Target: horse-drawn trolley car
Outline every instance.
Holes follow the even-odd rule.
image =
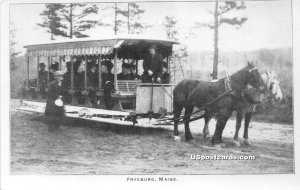
[[[117,75],[124,60],[130,60],[140,75],[142,71],[142,60],[148,49],[152,45],[157,46],[157,50],[163,57],[166,62],[170,65],[170,58],[172,54],[174,44],[178,44],[178,42],[165,40],[114,38],[116,39],[93,40],[82,40],[30,45],[25,46],[26,50],[27,77],[24,81],[22,106],[18,109],[25,111],[44,113],[46,103],[46,99],[41,88],[41,81],[39,71],[39,63],[43,62],[46,68],[45,93],[51,80],[51,65],[55,62],[58,66],[58,70],[66,71],[66,62],[71,63],[69,86],[63,88],[70,100],[65,103],[65,111],[67,117],[87,119],[107,123],[126,125],[130,125],[134,124],[142,126],[148,126],[158,121],[150,118],[162,118],[168,116],[172,111],[172,98],[173,84],[149,83],[143,83],[139,80],[118,80]],[[111,105],[108,109],[105,99],[103,89],[102,64],[107,61],[113,64],[112,74],[113,76],[113,89],[110,95]],[[91,85],[88,81],[88,69],[91,62],[96,63],[98,76],[96,85]],[[91,99],[91,93],[95,95],[96,99],[96,105]],[[81,70],[81,77],[75,78]]]

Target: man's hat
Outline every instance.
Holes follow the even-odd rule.
[[[45,67],[46,66],[42,61],[40,64],[39,62],[39,67]]]
[[[50,65],[50,69],[57,70],[58,70],[59,64],[58,62],[54,62],[54,63]]]
[[[64,72],[62,71],[56,71],[52,74],[55,76],[63,76],[64,74]]]
[[[150,46],[149,49],[155,49],[156,51],[157,47],[157,46],[153,44],[153,45]]]
[[[91,61],[87,63],[87,68],[89,69],[93,67],[97,67],[96,61]]]
[[[66,62],[66,67],[71,67],[72,63],[73,62],[70,61]]]

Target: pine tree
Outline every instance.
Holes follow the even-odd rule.
[[[47,4],[45,10],[41,14],[44,18],[44,22],[38,25],[47,29],[48,32],[55,36],[59,36],[71,38],[75,37],[78,38],[90,37],[84,32],[98,25],[103,25],[99,20],[87,19],[88,15],[97,14],[98,12],[98,7],[93,4],[86,4],[72,3],[70,4]]]
[[[142,22],[141,21],[141,17],[145,12],[145,10],[140,8],[141,7],[137,4],[135,3],[128,3],[128,8],[127,12],[129,13],[127,25],[128,27],[128,34],[138,34],[151,27],[152,26],[146,23]]]
[[[37,23],[38,26],[45,28],[48,33],[50,33],[51,36],[50,37],[51,40],[55,40],[54,36],[64,36],[65,34],[65,32],[61,29],[66,29],[66,28],[62,23],[61,24],[62,20],[59,15],[59,11],[63,8],[63,5],[61,4],[46,4],[45,7],[46,7],[45,9],[40,15],[43,19],[42,23]]]
[[[15,47],[17,43],[15,41],[15,31],[17,31],[13,28],[13,24],[14,23],[10,22],[10,36],[9,40],[10,50],[10,70],[13,71],[17,68],[16,63],[15,65],[15,60],[18,54],[19,55],[21,53],[20,51],[16,51],[16,47]]]
[[[139,4],[133,3],[127,3],[127,9],[128,10],[119,8],[117,3],[115,3],[114,6],[107,7],[107,9],[113,8],[115,12],[115,21],[113,27],[115,33],[116,35],[119,31],[123,31],[127,29],[128,34],[138,34],[142,32],[146,29],[152,26],[144,22],[141,22],[142,15],[145,13],[145,10],[140,8]]]
[[[246,8],[246,7],[243,1],[239,3],[235,1],[226,1],[220,5],[218,1],[216,1],[215,4],[215,8],[214,12],[209,11],[211,15],[212,14],[214,18],[214,22],[212,23],[196,23],[196,27],[207,27],[213,30],[214,30],[214,56],[213,71],[212,75],[213,79],[217,79],[218,77],[219,47],[218,49],[219,29],[222,24],[228,24],[233,26],[240,27],[247,21],[247,17],[245,16],[235,16],[233,17],[228,15],[227,13],[234,10],[242,10]]]
[[[184,70],[182,66],[182,62],[186,62],[185,58],[188,56],[187,47],[187,46],[180,45],[180,46],[177,50],[173,52],[172,60],[173,64],[173,75],[174,83],[176,80],[176,72],[180,70],[183,77],[184,77]],[[164,28],[165,26],[167,39],[175,41],[178,41],[178,37],[179,33],[177,29],[177,24],[178,22],[174,17],[166,16],[163,24]],[[176,65],[179,64],[179,66]]]
[[[96,5],[86,4],[75,4],[71,3],[73,4],[66,4],[62,10],[63,17],[67,24],[63,25],[68,28],[68,32],[63,35],[65,37],[73,38],[74,35],[76,38],[80,38],[89,37],[85,32],[84,34],[85,31],[94,27],[97,25],[101,25],[101,23],[97,20],[91,20],[85,19],[88,15],[93,14],[97,14],[98,12],[98,8]]]
[[[176,31],[176,26],[178,21],[173,17],[166,16],[165,19],[164,23],[163,24],[166,29],[166,34],[168,39],[171,40],[175,40],[175,41],[179,39],[177,39],[178,33],[177,29]]]

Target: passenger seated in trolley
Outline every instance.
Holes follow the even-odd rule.
[[[159,83],[164,84],[168,84],[170,83],[170,79],[171,77],[169,72],[168,74],[168,66],[167,62],[163,61],[162,64],[162,73],[161,82]]]
[[[39,63],[38,81],[39,82],[40,94],[41,94],[43,99],[47,97],[46,89],[47,87],[48,73],[45,69],[45,64],[43,63]]]
[[[141,80],[141,79],[140,75],[137,74],[136,65],[132,64],[130,64],[130,69],[129,80]]]
[[[95,61],[90,61],[89,63],[88,61],[87,68],[87,86],[90,87],[97,87],[98,85],[98,66]]]
[[[55,62],[51,64],[49,70],[49,83],[51,83],[54,79],[54,74],[57,70],[58,72],[59,64],[58,62]]]
[[[157,48],[155,45],[151,45],[149,48],[149,52],[148,53],[145,57],[143,61],[143,67],[144,71],[142,77],[142,81],[143,83],[160,82],[161,80],[161,75],[162,67],[161,65],[163,60],[163,56],[160,54],[156,52]]]
[[[87,88],[89,97],[91,101],[92,107],[97,107],[97,102],[96,89],[98,85],[99,79],[98,68],[98,64],[97,66],[96,61],[93,60],[87,63]],[[83,82],[84,80],[84,76],[82,80]],[[84,75],[84,70],[83,72],[83,77]]]
[[[107,60],[103,61],[102,60],[102,65],[101,69],[102,73],[101,73],[103,96],[103,101],[105,105],[106,109],[112,110],[114,104],[111,94],[113,92],[114,88],[114,76],[111,72],[112,68],[113,68],[113,64],[111,61]]]
[[[73,78],[73,90],[71,84],[71,79],[72,73],[71,75],[72,64],[70,61],[66,62],[67,71],[63,76],[62,86],[64,90],[64,95],[66,104],[67,103],[71,103],[72,101],[72,94],[75,94],[76,98],[80,96],[80,92],[76,92],[74,91],[80,89],[81,80],[81,76],[78,72],[78,68],[80,64],[80,62],[78,61],[74,62],[73,65],[73,71],[74,69]]]
[[[117,77],[118,80],[130,80],[130,74],[129,76],[130,72],[130,66],[128,62],[129,61],[123,60],[122,69],[121,73],[118,74]]]

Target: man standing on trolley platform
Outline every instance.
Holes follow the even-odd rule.
[[[168,63],[164,61],[162,63],[162,73],[161,82],[159,83],[164,84],[168,84],[170,83],[170,79],[171,77],[169,72],[168,74]]]
[[[162,68],[163,55],[159,54],[156,52],[157,48],[155,45],[151,45],[149,48],[149,52],[145,57],[143,61],[143,66],[144,72],[142,76],[142,80],[144,83],[155,82],[161,82]]]
[[[108,60],[104,60],[106,61],[102,61],[102,73],[101,75],[102,81],[103,99],[105,106],[106,109],[110,110],[112,109],[114,104],[111,94],[113,92],[114,88],[114,76],[111,72],[111,71],[113,67],[114,66],[112,62]]]
[[[65,114],[64,112],[63,93],[62,83],[63,77],[63,72],[61,71],[57,71],[53,73],[54,79],[49,85],[47,100],[45,111],[45,116],[49,117],[48,118],[48,131],[51,132],[57,131],[59,128],[61,121]]]

